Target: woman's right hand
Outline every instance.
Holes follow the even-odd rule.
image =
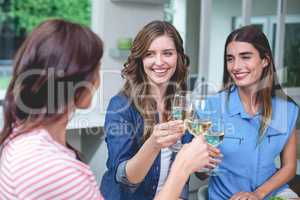
[[[175,121],[170,121],[163,123],[158,124],[154,126],[153,132],[150,137],[149,140],[154,148],[160,150],[160,149],[168,147],[176,143],[176,141],[182,137],[184,133],[184,125],[182,120],[173,120]]]
[[[223,156],[220,151],[220,150],[210,145],[208,145],[208,147],[210,158],[210,165],[209,165],[204,168],[208,169],[212,169],[211,170],[215,167],[217,166],[215,165],[220,163]],[[202,172],[196,171],[195,174],[195,176],[201,180],[204,180],[208,178],[209,176],[206,172]]]
[[[184,163],[183,170],[184,170],[190,174],[195,172],[205,167],[206,168],[213,168],[217,165],[216,159],[213,158],[216,157],[220,156],[220,150],[209,145],[207,143],[202,135],[196,137],[188,144],[183,145],[183,147],[178,153],[175,161],[180,163]]]

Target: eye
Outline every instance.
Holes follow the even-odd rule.
[[[149,57],[147,58],[152,57],[154,56],[154,53],[152,52],[147,52],[145,55],[145,57]]]
[[[252,57],[248,56],[242,56],[241,58],[244,60],[248,60]]]
[[[174,53],[171,51],[167,51],[163,53],[165,56],[169,57],[173,55]]]
[[[233,60],[233,58],[231,57],[227,57],[226,60],[226,62],[231,63]]]

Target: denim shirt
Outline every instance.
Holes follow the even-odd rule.
[[[224,91],[219,94],[214,100],[214,105],[220,109],[218,113],[222,113],[225,123],[225,135],[223,143],[220,145],[220,149],[224,156],[223,160],[220,164],[220,169],[224,171],[223,175],[211,177],[209,181],[209,200],[226,200],[236,193],[241,191],[250,192],[254,191],[274,175],[277,171],[274,161],[277,156],[279,156],[288,140],[295,126],[298,114],[298,108],[295,103],[276,97],[272,97],[272,119],[260,143],[258,143],[259,131],[261,116],[260,112],[253,116],[248,115],[245,111],[239,96],[237,88],[233,87],[230,92],[229,97],[229,101],[227,102],[228,93]],[[273,191],[264,199],[268,199],[289,186],[285,184]]]
[[[128,98],[122,94],[120,94],[113,97],[110,101],[105,119],[104,129],[106,136],[105,140],[107,144],[108,150],[107,170],[103,176],[100,188],[101,192],[106,200],[152,200],[156,193],[160,172],[160,153],[156,158],[148,173],[140,184],[133,184],[129,182],[126,176],[125,168],[127,161],[133,157],[136,154],[143,144],[142,140],[143,136],[144,122],[142,117]],[[181,197],[183,199],[188,199],[188,190],[187,183],[182,192]],[[185,136],[186,140],[190,140],[190,136]],[[175,155],[173,155],[173,160]]]

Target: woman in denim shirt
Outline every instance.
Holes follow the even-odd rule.
[[[107,172],[104,174],[101,185],[101,190],[106,200],[152,200],[159,191],[165,181],[174,155],[168,148],[183,136],[184,128],[182,120],[169,121],[169,114],[171,106],[171,101],[176,90],[186,90],[186,83],[187,71],[189,60],[184,52],[182,39],[176,29],[170,23],[159,21],[153,21],[145,26],[138,34],[134,40],[130,55],[122,71],[122,75],[126,81],[121,92],[112,98],[108,107],[104,126],[108,151]],[[181,196],[182,199],[188,199],[188,191],[186,186]]]
[[[209,184],[209,199],[214,200],[256,200],[267,199],[271,196],[276,196],[288,198],[297,198],[296,194],[288,188],[287,183],[290,179],[294,177],[296,169],[296,133],[295,126],[298,114],[298,106],[288,97],[284,93],[277,81],[276,73],[270,47],[266,37],[260,30],[252,26],[246,26],[232,32],[226,40],[224,58],[224,75],[223,79],[224,89],[216,99],[215,104],[220,104],[216,107],[222,108],[223,117],[227,126],[224,141],[220,148],[224,158],[220,165],[220,169],[225,171],[222,175],[211,178]],[[278,155],[281,159],[281,167],[277,170],[273,161]]]

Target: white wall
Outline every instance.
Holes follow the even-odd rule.
[[[188,0],[176,0],[175,3],[174,8],[175,6],[175,11],[173,11],[177,14],[175,14],[173,20],[173,24],[177,29],[181,36],[184,42],[184,46],[185,45],[186,31],[186,1]]]

